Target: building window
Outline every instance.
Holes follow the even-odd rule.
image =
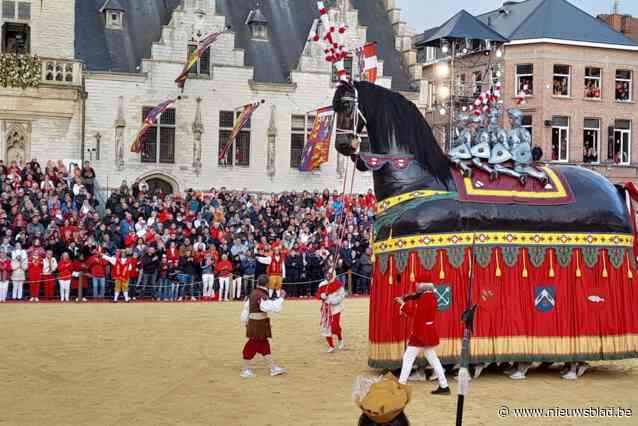
[[[149,129],[142,144],[141,159],[143,163],[175,163],[175,140],[176,118],[176,112],[174,108],[166,110],[161,116],[157,124]],[[146,116],[153,108],[151,107],[144,107],[142,122]]]
[[[479,71],[475,71],[473,74],[474,83],[473,94],[474,97],[479,97],[482,92],[483,83],[482,78],[482,73]]]
[[[267,25],[259,23],[252,23],[251,26],[252,34],[252,38],[254,39],[263,40],[267,40],[268,38]]]
[[[19,20],[30,20],[31,14],[31,4],[27,2],[19,2],[18,5],[18,10],[17,14]]]
[[[617,70],[616,73],[615,100],[619,102],[628,102],[632,100],[632,71],[626,70]]]
[[[600,130],[600,119],[590,119],[586,118],[584,121],[583,152],[583,163],[599,163]]]
[[[569,117],[561,117],[555,116],[552,120],[552,160],[559,162],[567,162],[568,160],[569,127]]]
[[[615,120],[614,127],[614,143],[612,153],[612,158],[615,163],[621,165],[629,165],[631,158],[631,120]]]
[[[523,65],[516,65],[516,94],[521,94],[527,85],[527,89],[526,92],[528,96],[533,94],[533,64],[525,64]]]
[[[250,160],[250,139],[251,133],[250,131],[251,123],[250,119],[239,133],[236,138],[230,146],[225,155],[222,159],[218,160],[218,165],[223,167],[232,166],[239,166],[248,167]],[[220,155],[227,144],[236,120],[240,115],[242,111],[220,111],[219,117],[220,123],[218,150],[218,155]]]
[[[553,70],[553,95],[561,97],[568,97],[570,94],[570,66],[566,65],[554,65]]]
[[[30,20],[31,14],[31,4],[28,2],[18,2],[11,0],[2,0],[2,18],[7,19]]]
[[[115,10],[108,10],[105,12],[106,20],[106,29],[119,30],[123,28],[123,12]]]
[[[352,79],[353,61],[352,57],[350,56],[349,56],[344,59],[344,68],[346,72],[346,77],[347,81]],[[332,69],[332,82],[337,82],[339,81],[339,77],[338,77],[336,68],[333,64]]]
[[[211,73],[211,62],[210,58],[211,54],[211,49],[209,48],[204,51],[202,55],[197,62],[189,71],[189,77],[203,75],[210,77]],[[196,45],[189,45],[188,50],[187,61],[194,52],[196,51],[197,47]]]
[[[6,23],[2,26],[2,53],[26,54],[30,54],[30,28],[28,24]]]
[[[299,168],[302,159],[303,151],[309,135],[312,130],[316,116],[305,114],[307,115],[292,115],[291,136],[290,167],[293,168]]]
[[[522,118],[522,123],[521,127],[525,129],[529,132],[531,138],[530,143],[533,139],[533,119],[532,115],[524,115]]]
[[[584,96],[588,99],[601,99],[601,86],[602,88],[601,79],[601,69],[593,67],[585,67],[585,91]]]
[[[464,96],[465,94],[466,76],[465,72],[457,75],[456,83],[457,91],[456,95],[459,96]]]

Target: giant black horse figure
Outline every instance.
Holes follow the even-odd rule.
[[[516,204],[494,205],[446,199],[428,203],[426,208],[413,208],[406,211],[390,225],[380,227],[376,236],[377,241],[388,238],[427,233],[503,230],[537,232],[601,232],[630,234],[632,230],[622,188],[616,187],[601,175],[582,167],[567,165],[551,165],[563,175],[573,191],[575,202],[567,205],[551,205],[545,206]],[[356,122],[360,132],[365,124],[372,154],[412,155],[417,160],[405,169],[398,169],[389,164],[374,172],[374,187],[376,196],[379,201],[412,191],[424,189],[457,191],[451,173],[451,164],[435,139],[430,127],[415,105],[398,93],[364,81],[351,84],[342,83],[335,92],[333,107],[338,115],[337,129],[351,131]],[[354,135],[342,132],[336,136],[336,148],[338,152],[353,159],[359,170],[367,170],[365,163],[359,158],[353,143]],[[363,116],[365,120],[356,120],[357,114]]]

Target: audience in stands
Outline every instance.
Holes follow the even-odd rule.
[[[327,266],[336,263],[337,272],[343,280],[351,272],[353,292],[363,294],[369,292],[369,280],[372,270],[369,240],[375,199],[371,191],[363,195],[341,196],[336,191],[266,194],[212,188],[204,193],[189,190],[183,194],[169,195],[150,190],[146,182],[128,186],[125,182],[100,205],[97,199],[96,173],[88,161],[80,166],[50,161],[43,168],[35,159],[22,167],[13,162],[7,166],[0,161],[0,303],[10,298],[38,302],[41,298],[62,301],[110,298],[121,291],[125,299],[185,300],[230,300],[244,298],[254,286],[255,277],[266,272],[268,265],[256,260],[270,257],[275,250],[283,256],[286,271],[284,287],[292,296],[305,297],[314,294]]]

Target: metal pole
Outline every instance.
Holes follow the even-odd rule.
[[[460,362],[461,366],[458,377],[458,392],[457,405],[456,426],[462,426],[463,413],[464,407],[464,399],[469,390],[469,383],[470,379],[469,370],[470,348],[470,343],[473,326],[473,321],[476,305],[472,305],[472,287],[474,272],[474,252],[475,236],[473,233],[472,244],[470,252],[467,297],[467,305],[466,309],[462,315],[462,320],[465,324],[464,335],[462,346]]]
[[[456,90],[455,85],[455,67],[456,41],[452,41],[451,51],[450,70],[450,99],[449,118],[448,139],[446,145],[446,150],[449,150],[454,136],[454,108],[455,102],[454,102]]]

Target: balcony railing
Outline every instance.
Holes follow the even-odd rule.
[[[46,58],[40,58],[42,65],[42,84],[49,84],[73,86],[81,86],[82,65],[79,61],[75,60],[56,59]]]

